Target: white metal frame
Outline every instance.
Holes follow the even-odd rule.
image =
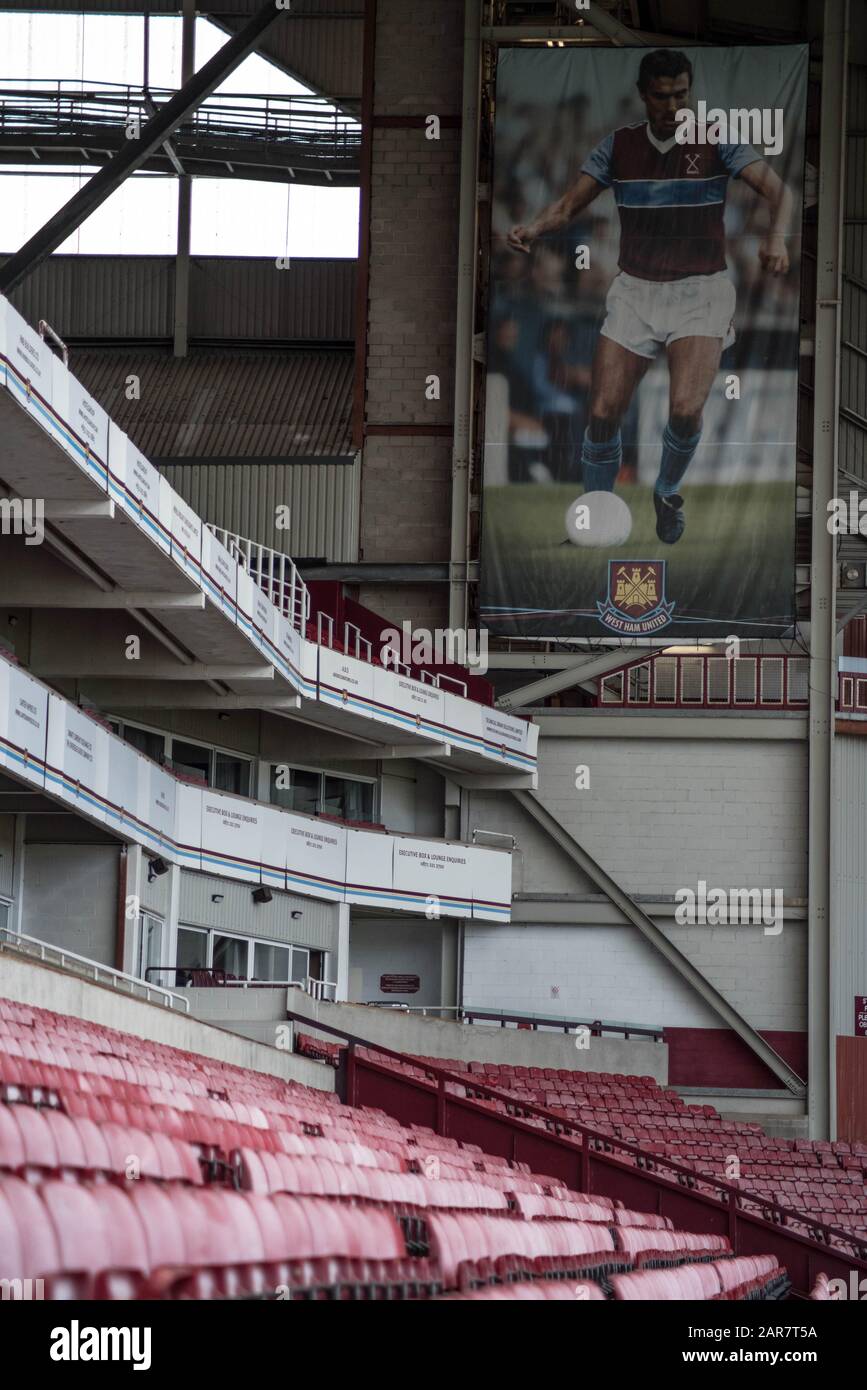
[[[189,1001],[170,990],[150,983],[139,977],[107,966],[67,949],[0,925],[0,950],[11,949],[25,955],[34,956],[46,963],[59,964],[61,969],[68,969],[67,962],[72,962],[85,967],[95,983],[108,984],[121,990],[124,984],[129,986],[129,993],[144,996],[147,1001],[160,1003],[169,1008],[181,1008],[183,1012],[189,1013]]]
[[[325,800],[325,778],[330,777],[347,782],[354,782],[372,786],[374,790],[371,816],[375,819],[379,812],[379,797],[380,783],[378,778],[365,775],[347,774],[342,771],[333,769],[327,770],[294,762],[279,763],[268,760],[268,794],[269,800],[271,795],[271,772],[279,767],[286,767],[291,774],[294,770],[320,776],[320,784],[317,802],[320,806]]]

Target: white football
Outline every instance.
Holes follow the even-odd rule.
[[[569,541],[578,547],[597,548],[619,545],[628,540],[632,527],[632,515],[629,508],[622,498],[610,491],[596,491],[583,494],[572,503],[566,511],[565,522],[566,533]]]

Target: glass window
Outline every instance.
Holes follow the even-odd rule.
[[[172,744],[171,760],[174,767],[181,772],[187,771],[203,779],[210,784],[211,760],[211,751],[207,748],[173,737]]]
[[[161,959],[163,924],[162,920],[149,914],[143,914],[140,920],[139,957],[138,976],[143,979],[147,979],[146,970],[165,964]],[[161,983],[160,974],[155,971],[151,977],[153,983],[157,984]]]
[[[124,725],[123,737],[126,742],[148,757],[158,762],[162,760],[165,750],[165,739],[163,735],[134,727]]]
[[[250,761],[217,751],[215,755],[213,786],[222,791],[247,796],[250,791]]]
[[[0,900],[0,929],[3,929],[4,934],[10,925],[11,915],[11,903],[4,900]]]
[[[298,983],[305,984],[309,974],[309,952],[305,949],[293,948],[292,953],[292,968],[291,981]]]
[[[285,982],[290,979],[290,948],[268,943],[257,942],[254,947],[254,966],[253,975],[255,979]]]
[[[213,953],[212,964],[214,969],[222,970],[227,974],[239,979],[247,979],[248,943],[246,939],[225,936],[215,933],[213,937]]]
[[[286,809],[313,815],[319,810],[321,774],[280,765],[272,765],[270,796],[271,802]]]
[[[177,934],[177,953],[176,964],[180,967],[186,967],[192,969],[202,969],[207,967],[208,936],[207,932],[191,928],[179,926]]]
[[[374,785],[375,784],[325,775],[325,791],[322,809],[325,814],[349,820],[373,821]]]

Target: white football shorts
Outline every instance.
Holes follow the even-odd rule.
[[[624,272],[617,274],[606,297],[606,317],[601,329],[602,334],[640,356],[654,359],[660,347],[681,338],[695,336],[721,338],[724,350],[735,341],[733,322],[736,300],[735,288],[726,272],[722,271],[708,275],[697,275],[671,282],[658,282],[641,279]]]

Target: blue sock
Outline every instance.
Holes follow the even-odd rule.
[[[670,421],[663,432],[663,447],[659,473],[654,489],[656,495],[669,496],[677,493],[680,484],[693,457],[701,437],[701,430],[689,438],[683,438],[673,432]]]
[[[581,455],[582,476],[585,492],[602,491],[613,491],[622,461],[622,444],[619,428],[611,439],[603,442],[595,442],[590,439],[588,430],[585,430]]]

